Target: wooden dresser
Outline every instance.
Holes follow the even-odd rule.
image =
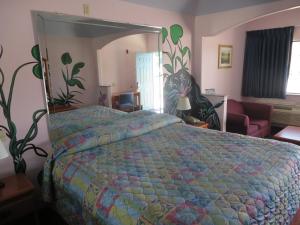
[[[31,182],[26,176],[22,174],[14,175],[1,179],[1,181],[5,183],[4,187],[0,189],[0,225],[3,225],[13,221],[21,217],[29,214],[33,214],[35,218],[35,224],[39,224],[37,212],[37,208],[35,202],[36,201],[35,196],[35,188]]]

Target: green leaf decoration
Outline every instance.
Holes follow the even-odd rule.
[[[81,89],[85,89],[83,85],[80,80],[76,79],[70,79],[72,80],[68,80],[67,82],[69,86],[76,86],[80,88]]]
[[[64,65],[71,64],[72,63],[72,59],[69,53],[68,52],[64,53],[61,57],[61,60]]]
[[[176,61],[178,61],[181,65],[182,66],[183,66],[183,62],[181,58],[178,56],[176,57]]]
[[[168,32],[166,28],[164,26],[162,29],[162,43],[165,43],[166,39],[168,36]]]
[[[18,157],[14,159],[15,173],[18,174],[24,174],[26,171],[26,163],[24,159],[20,157]]]
[[[173,67],[169,64],[164,64],[163,66],[169,73],[173,74],[174,72]]]
[[[60,97],[61,98],[54,98],[53,100],[53,104],[61,105],[65,105],[66,103],[64,98]]]
[[[32,57],[38,61],[39,63],[40,61],[40,54],[39,45],[36,45],[32,47],[31,51]]]
[[[183,29],[180,25],[176,24],[175,24],[171,26],[170,29],[170,33],[172,41],[175,45],[177,45],[180,39],[183,35]]]
[[[0,60],[2,58],[3,52],[3,47],[4,46],[0,45]]]
[[[71,91],[70,87],[77,87],[84,90],[85,88],[82,83],[81,80],[85,81],[84,80],[79,74],[81,70],[85,65],[85,63],[81,62],[79,62],[74,64],[70,73],[68,69],[68,68],[60,70],[62,71],[62,75],[65,82],[66,88],[66,92],[61,91],[61,93],[57,93],[58,98],[55,98],[54,101],[55,104],[70,104],[83,103],[76,99],[75,98],[75,93],[79,94],[83,94],[81,92],[72,90]],[[72,64],[72,59],[71,55],[67,52],[66,52],[61,56],[61,60],[64,65],[67,65]]]
[[[165,54],[169,57],[170,61],[172,61],[172,57],[171,53],[167,52],[162,52]]]
[[[80,72],[80,69],[84,67],[86,65],[82,62],[78,62],[80,63],[76,63],[73,67],[72,72],[72,77]]]
[[[185,56],[189,49],[188,47],[184,47],[182,50],[182,52],[183,58]]]
[[[63,77],[65,82],[67,83],[68,81],[67,77],[63,70],[62,71]]]
[[[35,77],[39,79],[43,79],[42,68],[40,63],[37,63],[32,69],[32,71]]]
[[[85,89],[83,85],[80,80],[76,79],[75,78],[75,82],[78,87],[79,88],[84,90]]]
[[[76,84],[75,79],[70,79],[72,80],[67,80],[67,84],[70,86],[75,86]]]
[[[67,96],[60,88],[62,96],[65,98],[67,98]]]

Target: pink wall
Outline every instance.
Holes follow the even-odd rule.
[[[99,79],[102,85],[112,85],[112,93],[118,93],[132,90],[131,91],[135,90],[136,86],[136,54],[142,52],[149,52],[158,51],[158,34],[138,34],[128,36],[115,40],[108,44],[98,51],[98,61],[100,70],[99,73]],[[125,51],[128,50],[128,53]]]
[[[242,72],[242,67],[239,65],[243,65],[243,57],[245,41],[245,31],[243,27],[239,27],[241,28],[231,29],[220,34],[216,36],[210,37],[204,37],[202,42],[203,46],[202,49],[203,53],[202,58],[202,74],[203,74],[201,82],[202,87],[202,91],[205,92],[205,89],[214,88],[217,94],[226,95],[230,98],[240,99],[241,94],[241,90],[242,76],[240,75]],[[233,45],[233,55],[232,68],[218,68],[218,44],[227,45]]]
[[[202,63],[200,63],[202,60],[202,38],[208,36],[213,36],[218,34],[231,28],[237,27],[250,21],[257,19],[257,18],[294,7],[300,7],[300,0],[282,0],[280,1],[273,1],[268,3],[255,5],[247,7],[221,12],[199,16],[195,17],[194,27],[193,48],[193,62],[192,66],[193,72],[199,84],[202,85],[201,82],[203,76],[210,76],[202,73]]]
[[[203,90],[207,88],[215,88],[217,93],[228,95],[228,98],[241,99],[242,76],[243,72],[243,64],[245,43],[246,31],[264,29],[288,26],[300,26],[300,9],[294,9],[292,10],[282,12],[261,18],[238,27],[230,29],[215,36],[203,38],[202,55],[202,81],[201,85]],[[233,45],[233,66],[229,69],[218,69],[217,65],[218,61],[218,44],[228,44]],[[300,96],[288,96],[288,100],[300,103]],[[300,39],[300,29],[296,28],[294,37],[295,41]]]
[[[91,9],[91,13],[90,17],[108,20],[156,26],[169,26],[175,23],[181,24],[185,32],[183,40],[184,44],[191,47],[191,40],[193,29],[193,22],[194,17],[153,8],[136,5],[125,1],[115,0],[90,0],[86,1],[78,0],[54,0],[50,1],[44,0],[29,0],[25,1],[11,0],[2,0],[0,4],[0,25],[1,29],[0,42],[4,48],[4,55],[0,62],[1,66],[5,72],[6,76],[6,81],[5,88],[7,91],[7,81],[9,81],[13,72],[16,67],[24,62],[31,60],[30,50],[36,43],[34,35],[31,14],[31,10],[37,10],[63,13],[83,16],[83,3],[88,3]],[[13,97],[12,112],[13,119],[15,120],[18,128],[18,136],[23,136],[31,124],[32,111],[41,108],[45,108],[42,85],[40,80],[37,80],[31,73],[31,67],[23,70],[17,80]],[[34,142],[38,144],[48,141],[48,136],[46,119],[44,118],[39,124],[39,133]],[[0,163],[0,178],[13,172],[10,167],[12,163],[11,160],[2,160]],[[28,168],[29,172],[34,169],[40,167],[40,159],[33,159],[28,162]],[[1,112],[0,117],[1,124],[5,122]]]

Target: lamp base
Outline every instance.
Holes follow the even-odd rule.
[[[5,187],[5,183],[0,181],[0,189],[4,188]]]

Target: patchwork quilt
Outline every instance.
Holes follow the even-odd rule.
[[[100,107],[93,107],[73,112],[83,118],[76,126],[66,120],[60,120],[53,128],[55,134],[51,134],[55,151],[48,159],[44,171],[44,200],[55,202],[58,210],[69,224],[146,225],[174,225],[265,224],[289,224],[300,205],[300,148],[291,144],[198,128],[185,125],[176,117],[164,114],[156,114],[144,111],[129,114],[116,112]],[[89,110],[94,117],[89,119]]]

